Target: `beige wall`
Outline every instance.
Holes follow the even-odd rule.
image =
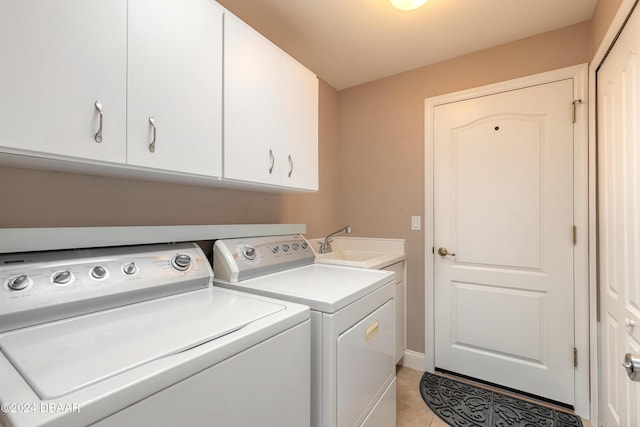
[[[337,145],[336,90],[321,82],[319,122],[320,191],[314,194],[295,196],[194,186],[180,185],[41,171],[0,167],[0,227],[60,227],[83,226],[157,225],[206,224],[279,223],[309,223],[308,232],[315,235],[335,227],[337,213],[337,174],[334,159]]]
[[[424,102],[425,98],[587,62],[590,58],[590,23],[586,22],[390,77],[339,92],[339,162],[340,166],[339,223],[352,225],[356,236],[403,238],[407,240],[408,265],[407,318],[407,343],[410,350],[424,352],[424,232],[410,230],[410,215],[420,215],[424,220]]]

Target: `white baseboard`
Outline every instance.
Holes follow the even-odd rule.
[[[411,350],[405,350],[404,355],[402,359],[400,364],[405,367],[423,372],[425,371],[425,357],[423,353],[416,352]]]

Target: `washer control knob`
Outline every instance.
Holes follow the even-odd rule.
[[[127,275],[131,275],[135,274],[138,270],[138,269],[137,265],[133,262],[130,263],[126,264],[125,264],[122,269],[123,272]]]
[[[271,252],[275,254],[279,251],[279,246],[277,245],[275,245],[271,247]]]
[[[178,254],[172,258],[171,263],[172,267],[179,271],[185,271],[190,267],[191,263],[191,258],[189,255],[183,254]]]
[[[102,279],[106,277],[107,271],[104,267],[98,265],[98,266],[93,267],[91,271],[91,276],[96,279]]]
[[[290,247],[289,246],[288,244],[284,244],[282,245],[282,249],[284,252],[288,252]]]
[[[301,245],[301,246],[304,251],[305,248],[306,250],[308,246],[307,242],[303,242]]]
[[[53,283],[57,285],[66,285],[70,283],[72,276],[70,271],[66,270],[65,271],[61,271],[54,274],[52,278]]]
[[[300,245],[297,243],[293,243],[292,246],[293,250],[297,250],[296,251],[298,250]]]
[[[29,284],[29,279],[27,275],[19,275],[14,277],[13,277],[9,280],[8,285],[9,289],[16,291],[18,291],[26,289]]]
[[[246,260],[255,260],[256,258],[256,250],[254,247],[250,246],[246,246],[242,248],[242,254]]]

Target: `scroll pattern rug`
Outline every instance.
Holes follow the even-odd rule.
[[[436,375],[425,373],[420,381],[420,389],[422,397],[431,410],[450,425],[456,427],[583,427],[582,421],[579,417],[502,394]]]

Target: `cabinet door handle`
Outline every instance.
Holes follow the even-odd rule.
[[[291,155],[288,156],[289,166],[288,177],[291,177],[292,175],[293,170],[294,166],[294,163]]]
[[[95,108],[99,114],[99,128],[94,137],[94,138],[97,143],[101,143],[103,139],[103,107],[101,102],[99,101],[95,101]]]
[[[275,158],[273,154],[273,152],[270,148],[269,152],[270,162],[270,166],[268,170],[269,174],[272,174],[275,163]]]
[[[152,128],[152,139],[150,143],[149,144],[148,148],[151,153],[155,153],[156,135],[157,131],[155,119],[153,116],[149,116],[149,123],[151,124]]]

